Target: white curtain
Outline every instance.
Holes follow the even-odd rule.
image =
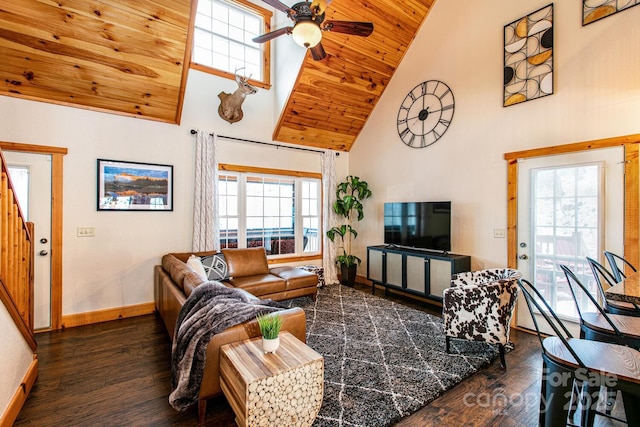
[[[219,248],[219,220],[216,210],[218,205],[217,200],[218,163],[217,158],[217,141],[214,134],[199,130],[196,136],[195,174],[194,197],[192,250],[195,252],[208,251]]]
[[[323,216],[323,228],[324,233],[323,238],[323,263],[325,283],[330,284],[338,283],[337,272],[335,260],[336,252],[336,243],[332,242],[326,235],[326,231],[337,224],[336,214],[333,210],[333,204],[335,201],[336,181],[335,158],[335,151],[327,150],[323,153],[322,168],[323,198],[323,205],[324,209]]]

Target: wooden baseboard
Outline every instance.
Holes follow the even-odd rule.
[[[19,414],[35,382],[38,375],[38,360],[36,355],[34,353],[34,357],[19,387],[14,394],[8,406],[4,412],[0,417],[0,427],[9,427],[13,425]]]
[[[62,316],[61,328],[75,327],[85,325],[120,319],[144,315],[153,313],[155,310],[155,302],[150,302],[141,304],[97,311],[80,313]]]

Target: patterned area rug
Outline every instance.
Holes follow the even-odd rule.
[[[367,293],[340,285],[328,285],[319,290],[316,303],[309,296],[284,302],[287,307],[299,306],[305,310],[307,321],[307,344],[325,357],[325,380],[324,401],[314,426],[349,427],[367,427],[388,426],[416,411],[483,367],[488,366],[497,355],[497,349],[490,345],[454,339],[451,343],[451,354],[446,354],[442,320],[437,317]]]

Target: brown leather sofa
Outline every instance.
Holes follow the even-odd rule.
[[[221,283],[242,289],[246,292],[266,298],[282,300],[304,295],[315,295],[317,291],[316,285],[310,286],[314,278],[305,274],[299,275],[298,271],[304,273],[309,272],[289,267],[281,267],[265,271],[266,259],[264,249],[256,248],[262,251],[263,263],[252,249],[237,249],[225,254],[228,259],[229,270],[234,278]],[[192,253],[173,253],[163,256],[161,265],[154,266],[154,293],[156,309],[163,320],[169,336],[173,340],[176,321],[182,306],[195,287],[204,282],[202,278],[185,263]],[[221,394],[219,379],[219,350],[222,345],[259,336],[260,332],[256,320],[248,322],[228,328],[223,332],[215,335],[208,345],[205,367],[199,395],[198,411],[200,425],[204,422],[207,399]],[[306,321],[304,312],[300,307],[279,311],[284,320],[282,330],[288,331],[302,341],[306,343]],[[198,256],[207,256],[217,252],[194,253]],[[284,276],[276,276],[279,271]],[[310,273],[314,277],[317,284],[317,276]],[[256,261],[255,265],[250,261]]]
[[[222,249],[228,268],[229,279],[222,282],[228,285],[246,290],[252,294],[264,299],[268,298],[278,301],[290,299],[309,295],[315,297],[317,293],[318,276],[310,272],[289,266],[269,268],[264,247],[243,249]]]

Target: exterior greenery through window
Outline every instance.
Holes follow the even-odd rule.
[[[198,69],[227,77],[231,77],[237,72],[247,77],[251,76],[251,81],[269,84],[269,69],[267,63],[269,52],[269,44],[259,44],[252,42],[253,38],[265,32],[270,26],[271,12],[261,8],[245,0],[198,0],[193,39],[192,68]]]
[[[321,248],[320,241],[321,232],[320,228],[320,178],[308,177],[264,174],[247,172],[233,172],[221,171],[219,175],[218,195],[220,222],[220,248],[251,247],[264,246],[268,255],[308,255],[320,253]]]

